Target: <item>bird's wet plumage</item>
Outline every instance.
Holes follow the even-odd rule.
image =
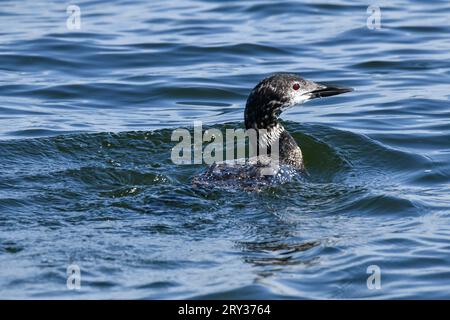
[[[270,153],[273,146],[277,142],[279,154],[275,159],[270,157],[262,159],[258,157],[241,161],[228,161],[221,163],[216,163],[209,167],[204,173],[193,178],[193,185],[198,186],[254,190],[258,190],[262,187],[288,182],[296,178],[305,170],[302,152],[295,140],[285,129],[279,121],[280,114],[288,108],[315,98],[330,96],[352,91],[352,89],[346,88],[331,87],[306,80],[295,74],[278,73],[268,77],[261,81],[251,92],[247,100],[244,116],[245,125],[246,129],[255,129],[258,133],[258,150],[261,146]],[[256,155],[261,156],[258,151]]]
[[[278,163],[274,164],[270,162],[259,161],[255,158],[251,159],[246,159],[243,164],[235,161],[228,161],[220,163],[215,163],[207,168],[205,172],[193,178],[193,185],[199,187],[203,186],[208,187],[226,189],[241,189],[251,191],[258,191],[264,188],[292,181],[301,178],[300,171],[290,165]]]

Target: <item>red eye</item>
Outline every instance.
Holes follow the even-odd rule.
[[[293,86],[294,91],[295,90],[298,90],[300,87],[301,86],[297,83],[296,82]]]

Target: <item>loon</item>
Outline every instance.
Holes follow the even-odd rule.
[[[194,186],[221,187],[241,188],[255,190],[262,186],[277,184],[281,182],[290,181],[292,176],[305,170],[302,152],[294,139],[279,121],[279,117],[284,110],[312,99],[336,95],[352,91],[352,88],[334,87],[306,80],[298,75],[290,73],[276,73],[260,81],[249,95],[247,101],[244,113],[245,129],[264,129],[263,134],[258,134],[258,144],[257,148],[264,147],[269,153],[274,143],[278,143],[278,164],[275,168],[260,158],[246,160],[244,164],[240,164],[224,162],[211,165],[204,174],[194,177],[193,182]],[[274,174],[262,174],[262,170],[270,167]]]

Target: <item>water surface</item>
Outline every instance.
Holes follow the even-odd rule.
[[[378,1],[382,14],[380,30],[367,28],[367,1],[306,1],[302,2],[244,1],[77,1],[82,13],[80,30],[67,30],[66,3],[59,1],[5,1],[0,6],[0,298],[128,298],[151,299],[209,298],[257,299],[304,298],[449,298],[450,286],[450,42],[449,1]],[[309,175],[302,183],[295,182],[257,192],[241,192],[194,189],[190,178],[205,169],[205,165],[179,166],[170,161],[171,131],[181,127],[191,128],[194,120],[202,120],[206,126],[220,129],[242,126],[244,101],[255,84],[267,75],[279,71],[299,73],[310,80],[330,82],[356,88],[351,94],[318,100],[292,109],[282,116],[287,127],[303,150]],[[66,289],[66,269],[71,263],[81,267],[81,291]],[[366,269],[373,264],[381,268],[381,290],[368,290]]]

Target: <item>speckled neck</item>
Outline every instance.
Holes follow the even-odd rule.
[[[266,148],[270,154],[272,145],[278,140],[279,146],[279,159],[281,164],[288,164],[299,169],[304,169],[302,153],[301,150],[296,143],[294,139],[285,129],[279,120],[279,116],[283,108],[284,103],[275,99],[269,95],[264,96],[264,91],[257,87],[251,93],[247,101],[244,116],[246,129],[264,129],[268,132],[262,135],[258,134],[258,145]],[[259,147],[258,154],[259,156]]]

